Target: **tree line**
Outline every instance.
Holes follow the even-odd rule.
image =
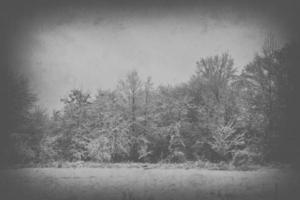
[[[191,160],[232,163],[238,165],[251,163],[260,164],[272,161],[279,161],[283,162],[292,161],[297,159],[299,137],[296,130],[295,107],[297,103],[296,96],[296,80],[295,61],[300,48],[295,44],[288,44],[282,48],[275,48],[272,40],[266,40],[262,53],[256,55],[250,63],[243,67],[242,71],[238,73],[233,59],[228,53],[200,59],[196,64],[196,69],[188,81],[180,84],[154,87],[150,77],[145,80],[141,79],[137,71],[130,71],[124,79],[120,80],[115,90],[107,90],[99,89],[97,95],[92,99],[90,94],[78,89],[73,89],[61,100],[65,106],[60,110],[54,111],[52,115],[48,115],[44,109],[35,105],[37,97],[30,91],[26,80],[12,73],[7,76],[9,102],[7,114],[7,120],[13,123],[7,124],[7,129],[1,135],[1,159],[11,163],[24,163],[33,162],[40,163],[58,161],[129,162],[183,162]]]

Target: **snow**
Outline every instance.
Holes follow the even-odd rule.
[[[162,169],[158,168],[154,169],[132,168],[29,168],[25,169],[18,169],[0,170],[0,197],[6,196],[6,199],[71,199],[111,199],[132,200],[143,199],[150,200],[208,199],[283,199],[292,199],[300,189],[300,173],[287,170],[271,169],[267,169],[255,171],[225,171],[194,169]]]

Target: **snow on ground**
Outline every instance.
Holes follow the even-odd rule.
[[[197,169],[167,169],[119,168],[27,168],[23,169],[18,169],[0,170],[0,199],[7,199],[54,200],[58,199],[67,200],[91,199],[95,200],[106,199],[137,200],[141,199],[152,200],[206,199],[210,200],[255,199],[255,200],[264,199],[278,200],[285,199],[300,199],[300,173],[287,170],[268,169],[253,171],[224,171]]]

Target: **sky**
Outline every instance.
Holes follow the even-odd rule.
[[[120,79],[124,78],[130,70],[137,70],[142,79],[146,80],[146,76],[151,76],[155,85],[175,84],[188,81],[196,69],[196,62],[204,57],[217,55],[226,52],[230,54],[234,60],[236,68],[240,69],[252,60],[255,54],[260,51],[266,34],[272,32],[280,41],[284,40],[279,28],[267,18],[256,13],[236,12],[227,7],[218,12],[196,7],[188,10],[174,9],[146,9],[141,10],[129,9],[89,9],[89,10],[73,8],[32,16],[24,20],[20,29],[22,33],[18,39],[15,47],[17,64],[22,66],[23,72],[28,78],[31,87],[38,97],[38,104],[50,111],[54,109],[59,109],[64,105],[59,101],[62,97],[66,96],[71,89],[78,88],[95,95],[98,89],[114,89]]]

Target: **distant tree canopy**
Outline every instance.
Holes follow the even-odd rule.
[[[94,99],[89,94],[77,89],[72,90],[65,98],[61,99],[64,104],[63,110],[55,111],[50,118],[44,110],[38,107],[32,107],[36,97],[28,90],[26,82],[19,78],[11,80],[11,111],[10,120],[18,122],[18,126],[12,126],[9,134],[12,140],[18,162],[45,162],[61,160],[70,161],[118,162],[126,161],[141,162],[183,162],[189,160],[207,160],[212,162],[253,163],[261,163],[269,161],[292,161],[299,148],[297,144],[299,137],[294,129],[296,125],[295,119],[296,113],[294,109],[297,102],[295,95],[296,89],[295,61],[297,57],[295,52],[299,52],[299,45],[288,45],[281,49],[275,49],[276,45],[272,45],[272,40],[268,40],[261,54],[256,55],[252,62],[245,66],[241,73],[237,73],[234,61],[228,53],[200,59],[196,64],[196,71],[186,83],[175,85],[154,87],[150,77],[145,80],[141,79],[137,71],[130,71],[125,78],[121,80],[115,90],[99,90]]]
[[[25,130],[28,130],[28,126],[32,123],[32,117],[30,112],[33,108],[37,98],[30,90],[28,83],[28,81],[21,76],[9,69],[3,71],[2,77],[2,81],[4,85],[1,86],[2,99],[1,120],[0,147],[0,156],[4,158],[0,162],[8,161],[12,161],[16,159],[13,148],[14,143],[13,140],[13,135],[17,134],[22,135]]]

